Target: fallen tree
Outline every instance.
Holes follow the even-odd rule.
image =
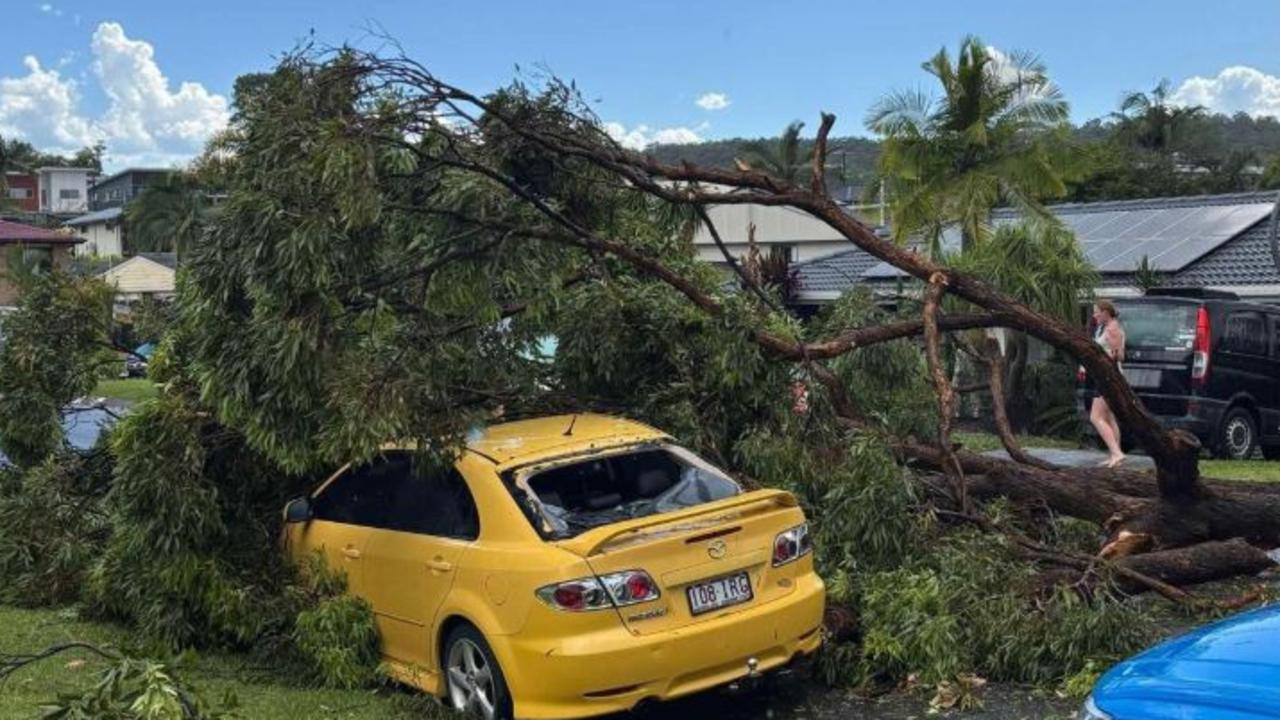
[[[324,400],[265,389],[273,382],[297,384],[286,369],[338,341],[303,297],[333,293],[349,312],[382,306],[421,326],[415,337],[451,338],[452,328],[479,329],[475,321],[438,313],[435,279],[459,267],[480,267],[511,284],[513,258],[524,258],[517,291],[532,298],[475,289],[489,307],[537,308],[548,292],[528,281],[530,267],[553,279],[567,272],[608,282],[612,262],[672,289],[705,317],[737,327],[760,352],[806,376],[824,391],[838,422],[850,432],[868,432],[874,424],[830,363],[878,344],[921,336],[938,400],[939,423],[934,443],[899,436],[891,441],[904,462],[948,473],[956,503],[965,508],[968,496],[1013,498],[1101,524],[1108,533],[1099,553],[1114,557],[1240,538],[1261,548],[1280,544],[1280,494],[1203,482],[1198,473],[1199,441],[1187,432],[1166,429],[1147,411],[1112,360],[1075,324],[1026,304],[980,278],[884,240],[830,198],[825,188],[825,146],[836,117],[821,115],[808,183],[788,182],[741,163],[734,170],[664,162],[621,146],[607,135],[573,88],[551,80],[540,97],[521,86],[483,97],[445,82],[411,59],[344,50],[328,55],[306,52],[285,61],[275,81],[289,80],[288,93],[261,92],[241,103],[246,114],[281,110],[254,102],[322,102],[317,130],[331,144],[325,172],[348,178],[351,186],[373,179],[368,193],[337,194],[321,178],[316,188],[268,189],[266,177],[244,179],[283,207],[332,194],[340,224],[375,229],[387,213],[432,224],[440,232],[425,263],[409,254],[397,270],[369,268],[367,278],[344,284],[282,288],[264,275],[276,259],[258,254],[244,268],[252,288],[227,287],[226,270],[194,255],[195,285],[205,297],[245,294],[297,321],[286,330],[268,327],[276,338],[257,369],[228,374],[228,349],[252,340],[212,332],[193,354],[205,388],[231,424],[247,424],[250,441],[289,467],[305,467],[304,445],[320,428],[297,425],[313,417]],[[720,238],[705,209],[714,205],[747,204],[790,207],[824,222],[853,245],[917,278],[925,287],[921,318],[842,330],[829,337],[807,340],[754,277],[731,262],[746,292],[730,301],[658,251],[662,245],[636,240],[637,228],[599,210],[605,197],[640,209],[639,217],[668,213],[677,223],[704,223]],[[1082,364],[1124,429],[1155,461],[1154,479],[1123,471],[1052,468],[1015,448],[1010,433],[1002,432],[1011,461],[978,456],[952,446],[949,433],[955,394],[939,364],[946,333],[997,327],[1013,329],[1039,339]],[[446,407],[472,407],[482,415],[504,401],[511,384],[530,381],[486,372],[431,389],[436,395],[418,400],[445,433],[452,421],[438,415]],[[228,215],[244,214],[246,221],[225,223],[238,234],[224,243],[277,245],[287,216],[265,216],[232,193]],[[341,439],[367,453],[391,425],[371,423]],[[382,401],[370,396],[365,406],[346,409],[387,421]],[[321,398],[332,391],[318,374],[298,386]],[[192,317],[209,327],[226,325],[241,311]],[[941,310],[946,296],[968,309],[952,314]],[[377,367],[386,388],[396,362]],[[245,135],[242,153],[265,140]],[[1224,554],[1222,576],[1239,570]],[[466,192],[444,192],[461,178]],[[413,420],[398,409],[395,422]],[[422,391],[405,389],[403,401]]]

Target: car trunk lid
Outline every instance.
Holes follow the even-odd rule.
[[[631,570],[645,570],[656,583],[662,595],[657,600],[618,608],[622,621],[635,634],[647,634],[690,625],[781,598],[792,591],[796,563],[772,567],[773,544],[778,535],[805,522],[794,495],[780,490],[761,490],[673,512],[640,518],[593,529],[557,544],[584,558],[598,577]],[[690,592],[700,593],[697,600],[690,600]],[[694,601],[703,609],[695,613]]]

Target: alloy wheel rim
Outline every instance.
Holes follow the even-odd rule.
[[[1235,418],[1229,425],[1227,429],[1227,443],[1232,456],[1243,459],[1247,453],[1252,443],[1251,431],[1246,422]]]
[[[448,684],[450,699],[454,709],[464,713],[492,720],[496,717],[494,680],[492,669],[486,660],[485,655],[475,643],[466,638],[461,638],[450,647],[447,660]]]

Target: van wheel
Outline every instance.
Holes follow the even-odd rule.
[[[1217,456],[1224,459],[1241,460],[1250,458],[1256,449],[1258,442],[1256,424],[1250,412],[1244,408],[1236,407],[1228,411],[1221,424],[1218,435],[1218,441],[1215,448]]]
[[[512,700],[500,667],[489,646],[479,631],[469,625],[461,625],[451,631],[445,643],[443,655],[446,686],[446,701],[454,709],[470,717],[478,717],[487,720],[510,720],[512,716]]]

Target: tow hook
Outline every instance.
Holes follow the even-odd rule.
[[[759,663],[758,659],[754,657],[749,657],[746,662],[748,673],[747,678],[756,678],[760,677],[760,673],[758,669]]]

